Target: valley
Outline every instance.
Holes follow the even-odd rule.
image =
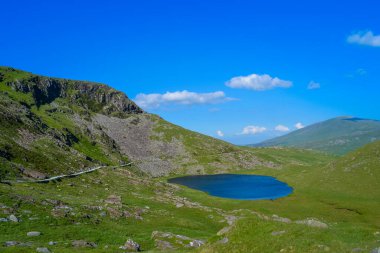
[[[254,147],[238,146],[176,126],[155,115],[145,112],[124,94],[102,84],[45,77],[6,67],[0,67],[0,208],[0,252],[131,252],[136,251],[155,252],[370,252],[380,246],[380,186],[378,180],[380,176],[380,141],[374,141],[343,155],[315,150],[286,147]],[[219,174],[224,173],[247,174],[272,176],[292,187],[293,193],[280,199],[248,201],[218,198],[196,190],[168,183],[167,179],[188,175]],[[60,175],[79,173],[87,168],[101,168],[69,178],[65,177],[43,183],[32,182]]]

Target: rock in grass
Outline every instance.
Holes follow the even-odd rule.
[[[58,242],[50,241],[48,244],[51,246],[58,244],[56,243]]]
[[[300,224],[304,224],[311,227],[324,228],[328,228],[328,225],[327,224],[320,221],[314,218],[310,218],[308,219],[295,221],[295,223]]]
[[[75,240],[73,241],[72,242],[72,246],[75,247],[87,247],[96,248],[97,246],[97,244],[93,242],[89,242],[82,240]]]
[[[7,247],[15,246],[19,244],[19,242],[15,241],[7,241],[3,244],[6,248]]]
[[[274,231],[270,234],[273,236],[276,236],[281,235],[287,232],[285,231]]]
[[[205,242],[201,240],[194,240],[190,242],[189,245],[190,247],[197,248],[205,244]]]
[[[157,240],[159,239],[155,240],[155,245],[158,249],[163,250],[169,250],[174,249],[173,245],[169,242],[164,240]]]
[[[0,218],[0,222],[8,222],[8,219],[6,218]]]
[[[110,195],[105,201],[105,203],[110,204],[117,205],[121,205],[121,197],[116,195]]]
[[[15,222],[19,222],[19,220],[15,215],[11,214],[8,218],[10,221]]]
[[[222,244],[224,244],[228,243],[229,239],[226,237],[223,238],[216,243]]]
[[[48,248],[44,247],[40,247],[36,249],[37,252],[42,253],[50,253],[50,250]]]
[[[378,248],[376,248],[371,251],[371,253],[380,253],[380,247]]]
[[[136,242],[131,239],[128,239],[126,243],[122,246],[119,248],[121,249],[130,251],[135,252],[139,252],[140,250],[140,245]]]
[[[32,232],[28,232],[27,235],[29,237],[34,237],[42,235],[41,234],[41,232],[35,231],[30,231]]]

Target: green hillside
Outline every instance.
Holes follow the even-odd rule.
[[[116,165],[132,162],[142,172],[152,176],[167,175],[171,173],[205,173],[211,171],[223,171],[257,167],[266,163],[250,151],[210,137],[193,132],[172,124],[155,115],[146,113],[141,109],[123,93],[115,90],[103,84],[46,77],[6,67],[0,67],[0,165],[0,178],[43,178],[54,175],[76,172],[85,168],[101,165]]]
[[[366,144],[380,139],[380,121],[374,120],[351,117],[338,117],[297,130],[286,135],[262,142],[262,143],[251,145],[252,146],[260,147],[267,146],[284,146],[311,149],[317,150],[339,155],[345,154],[358,148]]]
[[[132,241],[138,243],[142,252],[237,252],[241,253],[306,252],[370,252],[380,246],[380,185],[378,180],[380,171],[380,142],[374,142],[342,157],[318,151],[285,147],[239,147],[174,125],[157,116],[144,112],[124,94],[102,84],[44,77],[2,66],[0,70],[0,252],[135,252]],[[203,192],[167,183],[167,178],[188,174],[211,174],[229,172],[273,176],[290,185],[295,191],[289,196],[274,200],[244,201],[213,197]],[[100,165],[105,166],[93,172],[36,184],[36,179],[82,171]],[[339,118],[353,124],[366,121],[349,118]],[[40,232],[35,237],[30,232]]]

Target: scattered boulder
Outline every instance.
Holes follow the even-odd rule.
[[[66,217],[71,213],[73,209],[70,207],[66,205],[60,205],[56,206],[52,209],[51,214],[54,217]]]
[[[9,247],[18,245],[20,243],[16,241],[6,241],[4,244],[5,247]]]
[[[176,203],[176,207],[179,208],[183,207],[185,205],[182,203]]]
[[[8,219],[6,218],[0,218],[0,222],[8,222]]]
[[[307,218],[309,219],[295,221],[295,223],[299,224],[303,224],[311,227],[324,228],[328,228],[328,225],[327,224],[320,221],[314,218]]]
[[[201,240],[194,240],[190,242],[189,245],[190,247],[197,248],[205,244],[205,242]]]
[[[178,235],[168,232],[153,231],[152,234],[152,239],[154,239],[156,248],[163,250],[173,249],[184,248],[197,248],[201,246],[205,243],[203,240],[195,239],[182,235]]]
[[[97,246],[97,244],[93,242],[89,242],[82,240],[76,240],[72,241],[72,246],[77,248],[80,247],[87,247],[96,248]]]
[[[133,252],[139,252],[140,250],[140,245],[136,242],[131,239],[128,239],[124,245],[120,247],[120,249],[127,250]]]
[[[120,211],[114,208],[108,207],[107,206],[107,211],[111,218],[119,218],[123,216],[123,213]]]
[[[272,220],[285,223],[291,223],[291,220],[288,218],[281,217],[279,216],[274,214],[273,216],[272,214]]]
[[[274,231],[270,234],[273,236],[276,236],[281,235],[287,232],[285,231]]]
[[[159,249],[163,251],[165,251],[169,250],[174,249],[173,245],[170,242],[162,240],[156,239],[155,241],[155,245],[157,249]]]
[[[29,237],[34,237],[42,235],[41,234],[41,232],[35,231],[30,231],[32,232],[28,232],[27,235]]]
[[[229,239],[226,237],[223,238],[216,243],[222,244],[224,244],[228,243]]]
[[[50,250],[48,248],[44,247],[40,247],[36,249],[37,252],[42,253],[50,253]]]
[[[105,201],[105,203],[115,205],[121,205],[121,197],[116,195],[110,195]]]
[[[19,222],[20,221],[15,215],[11,214],[8,218],[10,221],[15,222]]]
[[[58,244],[56,243],[58,242],[50,241],[48,244],[51,246]]]
[[[371,253],[380,253],[380,247],[378,248],[376,248],[371,251]]]
[[[225,227],[218,231],[217,234],[219,236],[226,234],[231,230],[231,226],[226,226],[228,227]]]

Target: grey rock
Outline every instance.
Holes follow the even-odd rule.
[[[105,201],[105,203],[110,204],[117,205],[121,205],[121,197],[116,195],[110,195]]]
[[[281,235],[287,232],[285,231],[274,231],[270,234],[273,236],[276,236]]]
[[[75,247],[87,247],[96,248],[97,246],[97,244],[93,242],[89,242],[82,240],[75,240],[73,241],[72,242],[72,246]]]
[[[155,240],[155,245],[157,249],[163,250],[167,250],[174,249],[173,245],[169,242],[164,240],[157,240],[159,239]]]
[[[15,222],[19,222],[19,220],[15,215],[11,214],[8,218],[10,221]]]
[[[58,242],[50,241],[48,244],[51,246],[58,244],[56,243]]]
[[[354,253],[361,252],[364,250],[360,248],[355,248],[350,251]]]
[[[309,219],[295,221],[295,223],[299,224],[303,224],[311,227],[324,228],[328,228],[328,225],[327,224],[320,221],[314,218],[307,218]]]
[[[205,244],[205,242],[201,240],[194,240],[190,242],[189,245],[190,247],[197,248]]]
[[[291,223],[291,220],[288,218],[281,217],[277,215],[273,215],[272,218],[275,222],[276,221],[286,223]]]
[[[20,243],[16,241],[6,241],[4,244],[5,247],[9,247],[18,245]]]
[[[136,242],[131,239],[128,239],[124,245],[120,247],[120,249],[129,250],[127,251],[135,252],[139,252],[140,250],[140,245]]]
[[[218,231],[217,234],[219,236],[226,234],[230,231],[231,227],[232,226],[228,226],[226,227],[225,227]]]
[[[27,235],[29,237],[34,237],[42,235],[41,234],[41,232],[35,231],[30,231],[32,232],[28,232]]]
[[[8,222],[8,219],[6,218],[0,218],[0,222]]]
[[[224,244],[228,243],[229,239],[226,237],[223,238],[216,243],[222,244]]]
[[[182,203],[176,203],[176,207],[179,208],[183,207],[185,205]]]
[[[51,252],[48,248],[44,247],[40,247],[36,249],[37,252],[42,253],[50,253]]]
[[[378,248],[376,248],[371,251],[371,253],[380,253],[380,247]]]

